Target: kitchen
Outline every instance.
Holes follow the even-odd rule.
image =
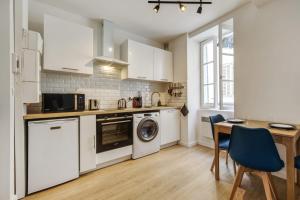
[[[26,175],[25,184],[21,182],[19,188],[23,188],[27,195],[43,190],[76,178],[83,174],[131,159],[136,159],[157,152],[162,148],[176,145],[180,139],[180,110],[184,87],[182,83],[173,83],[173,58],[171,52],[139,42],[132,40],[122,33],[123,40],[120,45],[115,45],[119,38],[120,29],[108,20],[94,20],[92,28],[48,14],[50,12],[55,13],[55,8],[35,2],[30,2],[28,11],[29,17],[28,49],[23,51],[38,54],[31,58],[24,58],[23,85],[24,95],[22,99],[26,104],[27,115],[24,116],[25,124],[25,147],[27,154],[23,159],[28,160],[24,164],[25,173],[17,173],[17,178]],[[173,134],[161,134],[168,131]],[[39,15],[42,9],[45,14]],[[33,6],[43,6],[38,9]],[[33,69],[37,72],[32,74]]]
[[[128,2],[129,8],[116,0],[110,3],[102,1],[85,4],[79,0],[75,2],[42,0],[3,0],[11,2],[8,6],[13,26],[7,40],[13,33],[12,57],[9,61],[11,68],[7,77],[0,77],[11,87],[9,91],[3,89],[3,94],[7,94],[1,106],[4,131],[9,126],[14,127],[2,145],[2,152],[10,152],[9,157],[1,157],[1,167],[10,188],[9,198],[0,190],[0,199],[174,199],[194,199],[200,195],[207,199],[231,199],[237,194],[236,199],[262,199],[266,198],[277,199],[270,184],[261,183],[261,179],[248,174],[242,185],[235,183],[244,167],[229,150],[230,142],[223,146],[224,134],[232,134],[232,126],[243,125],[250,128],[265,128],[272,133],[278,154],[284,165],[271,174],[280,199],[297,199],[300,190],[297,181],[299,174],[295,157],[299,154],[297,144],[299,132],[297,83],[298,63],[296,57],[299,28],[297,24],[300,17],[295,9],[299,7],[299,2],[289,0],[285,3],[281,0],[231,0],[228,4],[220,1],[174,2],[176,9],[164,1]],[[271,126],[273,121],[296,130],[279,131]],[[274,12],[285,14],[277,21],[271,17]],[[212,122],[215,117],[221,114],[225,120]],[[122,11],[120,15],[115,11],[115,7]],[[266,185],[272,189],[269,196]],[[262,181],[271,181],[266,176]],[[264,177],[259,172],[257,177]],[[287,38],[295,38],[294,42]],[[7,110],[10,115],[4,115]]]

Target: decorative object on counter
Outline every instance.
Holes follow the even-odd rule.
[[[89,110],[99,110],[100,108],[100,100],[94,99],[89,99]]]
[[[118,109],[126,109],[127,108],[127,104],[126,99],[122,98],[118,100]]]
[[[182,110],[180,110],[183,116],[187,116],[189,112],[188,108],[187,108],[186,104],[184,104],[181,109]]]
[[[171,83],[169,86],[168,92],[170,96],[179,97],[181,97],[183,93],[182,91],[184,88],[183,84],[178,82],[176,83]]]
[[[160,95],[160,93],[158,92],[153,92],[151,96],[151,106],[161,106]],[[158,94],[158,100],[156,101],[154,101],[154,98],[155,94]]]
[[[133,98],[132,107],[135,108],[141,108],[142,106],[142,98],[140,95],[139,97],[135,97]]]
[[[142,108],[143,104],[143,100],[141,92],[142,91],[138,91],[138,96],[137,97],[133,97],[132,107],[135,108]]]

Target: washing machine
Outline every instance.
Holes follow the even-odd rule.
[[[159,151],[160,149],[160,133],[159,128],[160,120],[160,116],[158,112],[153,112],[151,113],[144,113],[134,114],[133,116],[134,120],[133,125],[133,153],[132,158],[135,159],[154,153]]]

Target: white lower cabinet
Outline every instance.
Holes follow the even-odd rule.
[[[175,142],[180,140],[180,111],[176,109],[170,109],[166,110],[161,110],[160,113],[160,127],[161,141],[161,145],[165,145],[170,143]]]
[[[96,115],[93,115],[89,116],[81,116],[80,119],[80,173],[82,173],[90,171],[96,168]]]

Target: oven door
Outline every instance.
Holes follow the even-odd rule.
[[[132,134],[133,136],[133,124],[132,119],[128,119],[112,120],[106,119],[108,120],[101,120],[97,121],[97,153],[98,153],[118,148],[130,145],[132,145],[133,141]]]

